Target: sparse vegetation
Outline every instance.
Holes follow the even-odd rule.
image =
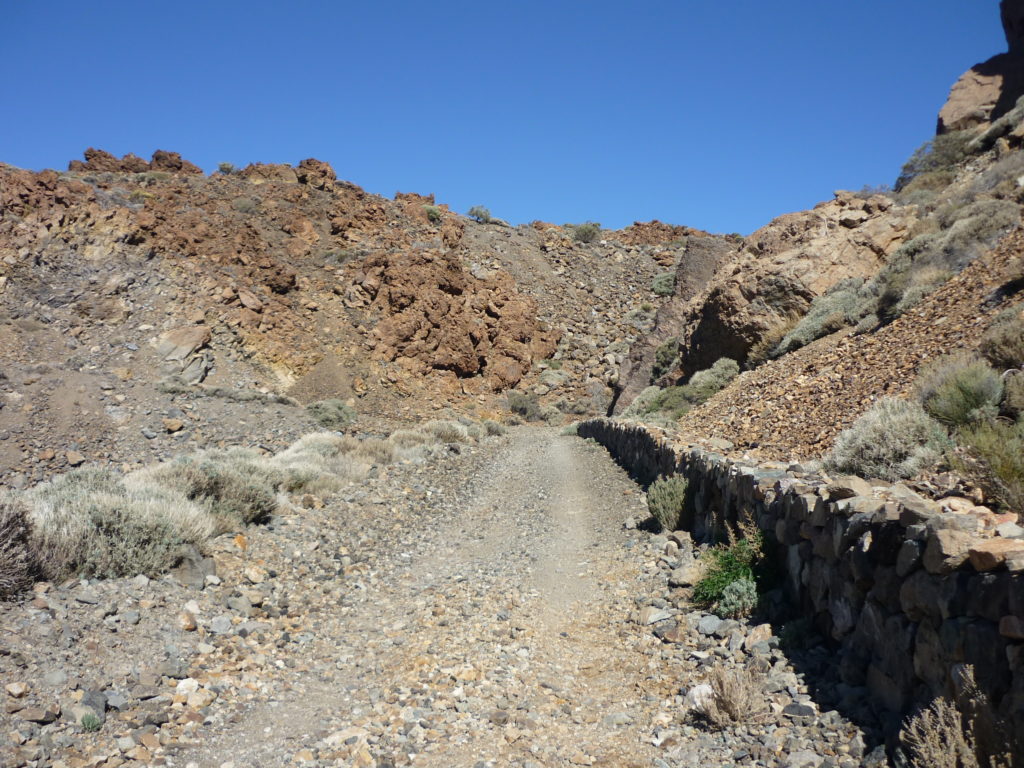
[[[486,435],[491,436],[500,436],[507,433],[507,429],[502,424],[490,419],[486,419],[482,422]]]
[[[834,288],[829,292],[815,299],[806,315],[789,331],[772,352],[770,356],[777,357],[807,345],[817,339],[835,332],[851,324],[850,319],[859,304],[857,292],[858,284],[847,281]]]
[[[469,209],[467,215],[477,221],[484,224],[492,222],[492,216],[488,208],[477,205]]]
[[[962,428],[957,435],[958,449],[953,453],[952,464],[959,472],[984,490],[986,498],[1004,508],[1024,517],[1024,422],[1011,423],[993,420]]]
[[[653,414],[657,417],[669,419],[674,421],[680,418],[693,407],[702,403],[709,399],[740,373],[739,365],[731,358],[721,358],[710,368],[694,373],[686,385],[670,387],[655,393],[645,393],[643,404],[634,409],[639,412],[642,406],[645,415]]]
[[[960,673],[957,695],[953,701],[944,697],[936,699],[931,705],[908,720],[899,737],[909,751],[913,768],[1011,768],[1016,764],[1014,756],[1024,753],[1024,743],[1010,723],[1003,721],[997,714],[990,700],[978,687],[972,666],[967,665]]]
[[[351,425],[356,419],[355,410],[339,399],[330,399],[312,403],[306,407],[307,412],[324,428],[335,430],[341,430]]]
[[[140,487],[158,486],[181,493],[188,499],[204,506],[214,518],[219,532],[236,530],[248,524],[266,521],[277,507],[276,493],[286,478],[284,474],[274,471],[274,466],[264,457],[253,449],[233,448],[223,451],[202,451],[178,457],[168,462],[143,469],[133,474]]]
[[[675,283],[676,277],[674,271],[657,275],[653,280],[651,288],[652,292],[661,297],[667,297],[673,295],[675,288]]]
[[[102,726],[102,722],[98,716],[90,713],[82,716],[80,723],[82,730],[87,733],[98,732]]]
[[[939,135],[918,148],[904,165],[894,185],[894,190],[898,193],[908,192],[930,182],[938,175],[950,174],[955,167],[970,155],[969,145],[975,134],[971,131],[957,131]]]
[[[575,241],[582,243],[592,243],[599,237],[601,229],[600,224],[595,222],[585,222],[585,223],[574,226],[572,230],[572,236]]]
[[[831,471],[893,481],[910,478],[936,464],[950,443],[943,427],[928,415],[918,403],[894,398],[883,398],[838,437],[830,454],[825,458],[824,466]]]
[[[258,208],[258,202],[252,198],[248,197],[239,197],[232,201],[231,206],[234,210],[246,214],[254,213]]]
[[[1024,367],[1024,304],[1019,304],[1000,313],[981,340],[979,351],[993,366],[1002,370]]]
[[[12,495],[0,495],[0,600],[6,599],[19,593],[31,583],[36,569],[33,552],[30,546],[30,534],[26,507],[20,499]]]
[[[509,410],[528,421],[540,421],[543,417],[540,405],[535,395],[528,394],[514,390],[510,390],[506,394]]]
[[[679,359],[679,342],[678,338],[673,337],[657,347],[655,352],[651,375],[652,382],[674,369]]]
[[[173,488],[127,482],[111,469],[83,468],[57,477],[36,487],[24,495],[32,530],[32,545],[39,558],[39,565],[46,578],[58,580],[74,575],[97,577],[114,577],[141,573],[155,575],[174,565],[183,554],[187,545],[200,543],[213,534],[213,522],[203,509]]]
[[[732,543],[707,550],[701,559],[706,567],[704,577],[694,586],[693,599],[697,604],[713,610],[724,611],[725,607],[731,611],[744,608],[748,601],[748,585],[743,585],[729,589],[731,585],[744,581],[754,584],[754,595],[753,604],[746,610],[752,610],[756,603],[756,586],[755,569],[762,557],[762,540],[759,532],[752,531],[750,536],[740,539],[733,538]],[[722,602],[726,598],[727,590],[731,600],[728,606],[723,606]]]
[[[709,399],[740,374],[740,369],[737,362],[729,358],[721,358],[715,362],[711,368],[696,372],[691,377],[687,386],[689,399],[695,404],[700,404]]]
[[[443,215],[441,210],[439,207],[430,205],[425,205],[424,208],[425,213],[429,222],[435,225],[441,224],[443,220]]]
[[[711,688],[711,695],[701,707],[700,712],[714,727],[721,729],[740,724],[747,724],[759,722],[768,714],[767,706],[761,684],[753,672],[745,668],[729,670],[719,665],[711,668],[707,681]]]
[[[917,379],[917,393],[925,411],[933,418],[949,427],[956,428],[992,418],[997,415],[1003,389],[1002,379],[996,371],[983,360],[967,354],[958,354],[948,356],[936,361],[922,370]]]
[[[665,531],[673,531],[677,529],[686,504],[688,483],[683,475],[661,476],[651,484],[647,492],[647,501],[649,510],[652,516]]]
[[[218,172],[222,175],[231,175],[235,174],[238,170],[235,165],[229,162],[222,162],[218,164]]]

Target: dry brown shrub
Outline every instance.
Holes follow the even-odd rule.
[[[1014,755],[1021,754],[1021,737],[1016,734],[1011,725],[999,718],[987,696],[978,687],[972,666],[967,665],[959,671],[959,693],[954,703],[946,698],[936,699],[930,706],[908,721],[901,734],[902,743],[910,750],[912,768],[1012,768],[1020,762],[1015,762]]]
[[[21,499],[13,496],[0,496],[0,600],[14,596],[29,586],[37,569],[34,555],[30,546],[30,536],[27,509]]]
[[[764,720],[769,711],[759,678],[750,669],[727,670],[719,665],[710,671],[708,679],[712,692],[710,699],[701,707],[701,713],[716,727],[722,728],[736,724],[755,723]]]

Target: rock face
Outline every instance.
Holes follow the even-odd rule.
[[[518,294],[508,274],[496,271],[487,281],[469,275],[454,255],[437,251],[422,251],[413,253],[380,255],[367,260],[355,275],[345,297],[349,307],[367,307],[380,318],[368,343],[383,360],[397,361],[412,372],[432,370],[453,372],[459,378],[482,375],[494,391],[517,385],[534,361],[548,356],[554,351],[558,336],[539,327],[536,301]]]
[[[788,317],[806,312],[812,301],[843,279],[872,276],[907,237],[913,213],[891,210],[891,201],[881,195],[864,199],[842,191],[831,201],[804,212],[784,215],[751,235],[737,259],[719,271],[709,287],[691,302],[680,344],[685,351],[679,364],[685,374],[708,368],[723,356],[743,362],[752,347],[774,328],[785,322]]]
[[[938,133],[968,129],[984,125],[999,118],[1011,109],[1024,92],[1024,0],[1001,0],[1001,17],[1008,45],[1008,52],[996,56],[973,67],[960,78],[951,90],[949,98],[938,115]]]
[[[629,355],[621,367],[613,412],[620,413],[651,383],[656,354],[659,347],[680,334],[686,321],[688,303],[714,276],[719,267],[735,256],[736,246],[724,238],[710,237],[690,237],[684,253],[676,267],[675,292],[672,298],[658,309],[655,326],[651,332],[637,341],[630,349]]]

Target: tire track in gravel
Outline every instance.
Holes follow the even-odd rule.
[[[436,510],[423,510],[420,525],[394,531],[393,546],[376,554],[373,572],[345,608],[321,617],[315,644],[296,663],[295,674],[275,702],[261,705],[173,759],[172,765],[221,766],[337,765],[442,767],[603,765],[620,767],[649,766],[657,753],[647,740],[660,698],[645,695],[644,681],[654,660],[638,650],[638,631],[628,620],[644,577],[642,560],[626,546],[633,533],[623,530],[623,519],[644,514],[636,487],[599,447],[549,429],[518,428],[499,441],[488,441],[462,464],[465,475],[445,478]],[[365,522],[387,528],[386,515]],[[415,519],[416,509],[406,509],[401,517]]]

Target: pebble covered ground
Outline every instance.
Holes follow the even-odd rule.
[[[693,608],[686,589],[672,586],[693,560],[690,545],[636,528],[647,515],[643,492],[597,445],[545,428],[522,427],[472,445],[451,445],[429,461],[389,466],[325,504],[307,496],[263,527],[215,540],[212,560],[193,562],[166,578],[44,585],[23,603],[0,606],[0,766],[239,768],[246,766],[523,766],[601,766],[627,767],[738,766],[839,767],[887,764],[871,738],[823,703],[839,695],[856,700],[853,689],[813,698],[804,672],[827,670],[828,653],[821,647],[803,651],[795,667],[767,624],[722,619]],[[695,711],[711,669],[717,666],[752,670],[765,711],[755,722],[723,728],[712,727]]]

